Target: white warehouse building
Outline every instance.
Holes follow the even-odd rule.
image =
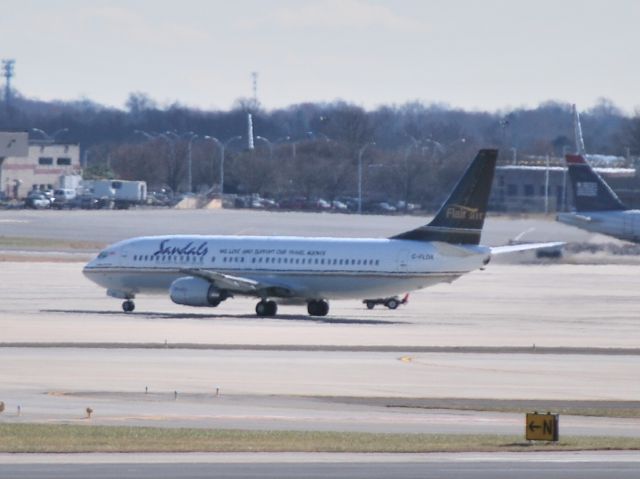
[[[60,144],[47,141],[29,139],[27,156],[0,156],[0,189],[8,198],[23,199],[33,190],[48,190],[57,188],[61,186],[61,177],[71,175],[77,175],[81,173],[79,144]]]

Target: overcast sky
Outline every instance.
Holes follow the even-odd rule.
[[[130,92],[145,92],[162,105],[176,102],[205,109],[228,109],[237,98],[252,96],[251,72],[259,71],[258,98],[268,110],[302,102],[342,99],[368,108],[416,100],[441,103],[466,109],[495,110],[523,106],[534,106],[549,99],[575,103],[583,110],[591,106],[601,97],[607,97],[630,114],[640,105],[640,71],[638,53],[640,45],[640,1],[634,0],[441,0],[126,0],[40,0],[3,0],[0,21],[0,58],[16,59],[14,85],[25,96],[48,100],[85,98],[122,109]]]

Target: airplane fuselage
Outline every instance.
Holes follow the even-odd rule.
[[[560,213],[556,216],[558,221],[589,231],[609,235],[624,240],[634,242],[640,242],[640,210],[616,210],[612,211],[599,211],[591,212],[587,211],[574,213]]]
[[[490,248],[482,246],[453,246],[440,243],[385,239],[355,239],[287,237],[209,236],[184,235],[176,236],[140,237],[114,244],[85,266],[84,273],[91,280],[109,290],[110,294],[119,297],[133,297],[139,293],[166,294],[173,282],[194,272],[211,272],[274,285],[269,295],[278,296],[278,287],[295,294],[282,294],[290,299],[353,298],[382,297],[426,287],[441,282],[451,282],[463,274],[482,267],[490,257]],[[268,296],[257,291],[247,295]]]

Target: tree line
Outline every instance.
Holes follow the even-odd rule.
[[[401,105],[386,105],[369,111],[348,102],[306,103],[268,111],[250,99],[240,99],[229,111],[205,111],[176,104],[162,107],[143,93],[131,93],[124,109],[108,108],[87,100],[68,102],[44,102],[15,95],[10,104],[0,110],[0,130],[29,130],[36,128],[49,135],[55,132],[57,141],[80,144],[86,176],[146,180],[151,188],[167,187],[176,192],[187,192],[190,149],[192,188],[196,193],[219,188],[221,148],[211,137],[225,143],[239,135],[243,138],[230,141],[225,147],[224,188],[225,193],[252,194],[280,198],[297,196],[330,200],[357,194],[359,170],[364,198],[374,201],[405,201],[432,208],[438,205],[478,147],[499,147],[504,161],[511,161],[512,156],[541,155],[560,156],[574,149],[572,107],[569,103],[547,102],[533,108],[520,108],[495,112],[467,111],[442,105],[411,102]],[[627,116],[608,100],[602,99],[580,115],[587,152],[623,156],[640,154],[640,115]],[[247,113],[252,115],[255,148],[247,149]]]

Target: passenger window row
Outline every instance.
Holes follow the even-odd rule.
[[[307,265],[344,266],[379,266],[381,260],[367,259],[340,259],[334,258],[330,259],[320,258],[310,258],[268,257],[251,257],[251,263],[256,264],[284,264]],[[203,263],[204,257],[171,255],[134,255],[133,260],[137,262],[149,262],[194,263]],[[245,257],[225,257],[222,257],[222,263],[245,263]],[[213,256],[210,263],[215,263],[217,257]]]
[[[331,259],[319,258],[306,258],[274,257],[251,257],[251,264],[280,264],[323,265],[346,266],[350,265],[355,266],[379,266],[380,262],[379,260],[369,259],[339,259],[335,258]],[[245,257],[222,257],[222,263],[245,263]],[[214,262],[216,258],[212,258],[212,262]]]
[[[136,261],[169,262],[192,263],[203,263],[204,259],[202,256],[198,257],[194,256],[165,255],[164,255],[134,255],[132,260]]]

